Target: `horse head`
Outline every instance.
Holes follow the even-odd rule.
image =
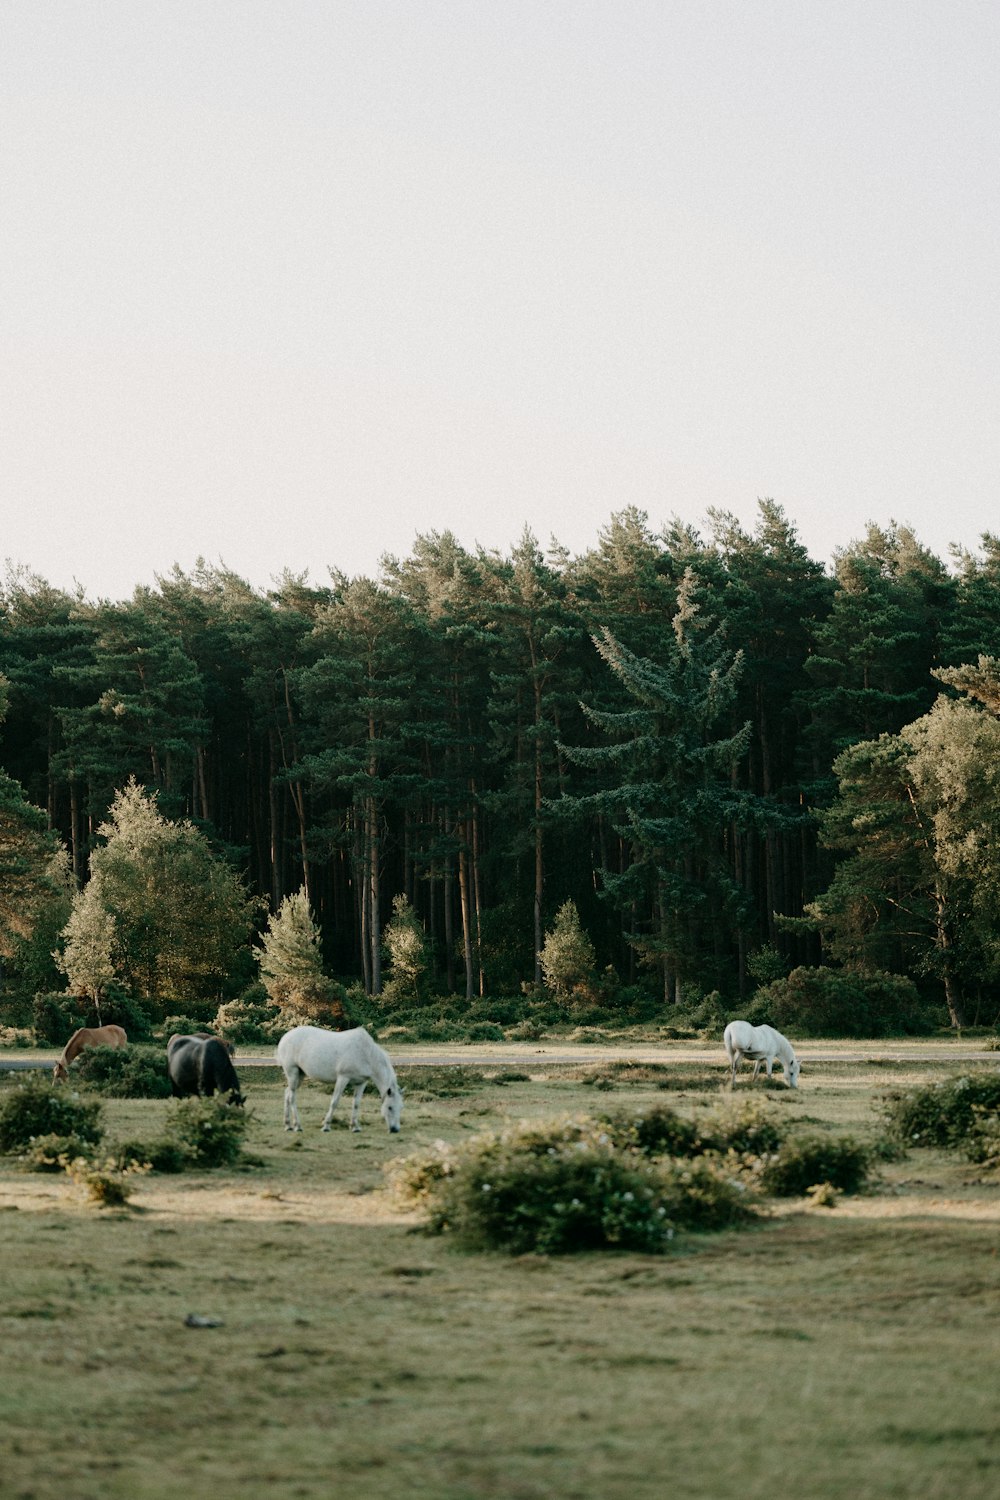
[[[381,1115],[391,1133],[398,1133],[400,1129],[400,1121],[403,1105],[403,1096],[397,1081],[389,1084],[382,1098]]]
[[[793,1088],[797,1088],[799,1074],[801,1065],[798,1059],[794,1055],[785,1069],[789,1087]]]
[[[61,1058],[54,1064],[52,1077],[53,1083],[63,1082],[68,1079],[68,1071]]]

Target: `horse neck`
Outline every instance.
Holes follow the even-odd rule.
[[[785,1037],[781,1036],[778,1041],[776,1052],[776,1057],[785,1063],[790,1063],[794,1061],[795,1055],[792,1046]]]
[[[396,1078],[393,1066],[384,1052],[381,1056],[375,1054],[372,1078],[383,1099],[389,1088],[396,1084]]]

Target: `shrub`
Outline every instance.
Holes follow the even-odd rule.
[[[457,1151],[440,1143],[433,1153],[408,1159],[393,1168],[396,1185],[429,1207],[431,1231],[451,1233],[468,1248],[502,1249],[515,1253],[563,1253],[588,1249],[617,1248],[656,1253],[666,1250],[677,1226],[694,1229],[718,1228],[743,1221],[751,1212],[743,1186],[711,1164],[655,1166],[632,1149],[622,1149],[602,1123],[578,1118],[519,1126],[499,1135],[479,1137]]]
[[[614,1246],[618,1248],[662,1252],[673,1233],[655,1176],[650,1169],[633,1164],[605,1148],[581,1141],[572,1146],[552,1147],[544,1154],[510,1144],[486,1145],[467,1157],[453,1172],[441,1177],[433,1192],[431,1227],[438,1232],[449,1231],[469,1247],[525,1252],[557,1253]]]
[[[959,1144],[980,1128],[985,1115],[1000,1112],[1000,1073],[982,1072],[957,1076],[913,1090],[891,1092],[882,1097],[879,1107],[893,1133],[907,1145],[950,1147]]]
[[[696,1231],[713,1231],[739,1225],[754,1217],[754,1210],[745,1184],[733,1171],[706,1157],[696,1163],[671,1162],[660,1170],[664,1204],[669,1218],[679,1227]]]
[[[63,1172],[66,1159],[92,1158],[96,1144],[75,1134],[67,1135],[49,1134],[35,1136],[22,1154],[23,1163],[28,1170],[39,1172]]]
[[[86,1100],[65,1086],[55,1086],[46,1076],[34,1075],[12,1088],[0,1101],[0,1151],[19,1152],[28,1147],[34,1137],[49,1135],[74,1136],[93,1143],[99,1142],[104,1134],[101,1119],[102,1107],[99,1100]]]
[[[175,1103],[167,1128],[168,1137],[189,1151],[192,1165],[208,1168],[231,1165],[240,1158],[248,1120],[242,1106],[232,1105],[218,1097],[189,1097]]]
[[[864,974],[819,967],[798,967],[787,976],[759,989],[754,998],[754,1025],[762,1015],[779,1030],[791,1029],[806,1035],[881,1037],[901,1034],[918,1035],[933,1031],[934,1021],[909,977],[885,973]]]
[[[73,1066],[79,1079],[104,1096],[124,1098],[168,1098],[171,1092],[165,1053],[161,1047],[129,1045],[123,1048],[98,1047],[84,1049]]]
[[[113,1160],[118,1167],[124,1169],[134,1162],[146,1166],[151,1170],[167,1174],[179,1173],[195,1163],[193,1150],[182,1141],[166,1136],[146,1142],[126,1141],[117,1146],[113,1154]]]
[[[787,1125],[777,1117],[763,1100],[728,1100],[712,1112],[705,1120],[702,1131],[708,1149],[723,1153],[732,1151],[742,1156],[757,1157],[778,1151],[787,1133]]]
[[[173,1034],[191,1035],[207,1029],[207,1024],[188,1015],[182,1015],[167,1016],[161,1025],[156,1028],[157,1036],[161,1036],[165,1042]]]
[[[146,1170],[145,1166],[134,1162],[125,1167],[120,1167],[113,1158],[97,1160],[82,1156],[65,1160],[65,1170],[72,1180],[85,1189],[88,1196],[103,1207],[118,1207],[125,1206],[134,1189],[134,1180],[137,1175]]]
[[[220,1005],[214,1019],[214,1027],[221,1034],[237,1044],[266,1044],[274,1041],[288,1028],[282,1019],[279,1007],[269,1000],[262,985],[254,985],[240,997]]]
[[[666,1106],[656,1106],[645,1112],[634,1114],[619,1112],[600,1116],[616,1146],[623,1149],[632,1148],[649,1157],[666,1155],[671,1156],[693,1157],[705,1149],[700,1133],[696,1126]]]
[[[34,995],[32,1014],[32,1025],[38,1039],[42,1042],[63,1046],[71,1034],[82,1026],[97,1023],[91,1003],[87,998],[63,992],[44,992]]]
[[[783,1144],[777,1154],[765,1162],[760,1177],[761,1185],[765,1191],[778,1196],[801,1196],[817,1185],[827,1184],[845,1193],[856,1193],[866,1185],[872,1155],[867,1148],[849,1137],[826,1137],[814,1135],[801,1137]]]

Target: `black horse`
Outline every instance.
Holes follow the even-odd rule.
[[[245,1102],[236,1072],[225,1044],[216,1037],[199,1037],[191,1035],[173,1034],[167,1042],[167,1063],[173,1097],[200,1095],[229,1094],[229,1102],[241,1105]]]

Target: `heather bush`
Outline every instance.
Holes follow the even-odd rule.
[[[159,1047],[130,1044],[123,1048],[98,1047],[88,1048],[79,1054],[73,1066],[78,1079],[105,1097],[132,1098],[167,1098],[171,1092],[164,1049]]]
[[[74,1090],[64,1085],[55,1085],[45,1076],[36,1074],[17,1084],[0,1098],[0,1151],[17,1153],[27,1148],[34,1137],[51,1135],[74,1136],[95,1143],[101,1140],[103,1133],[101,1101],[94,1099],[84,1099]]]
[[[975,1132],[982,1132],[984,1122],[1000,1110],[1000,1072],[981,1072],[957,1076],[911,1090],[889,1092],[880,1100],[879,1107],[891,1131],[906,1145],[951,1147],[962,1144]]]
[[[189,1152],[192,1166],[209,1168],[232,1165],[240,1158],[248,1122],[248,1118],[242,1106],[232,1105],[218,1096],[204,1097],[194,1096],[177,1101],[172,1106],[167,1128],[167,1136]]]
[[[134,1191],[137,1176],[148,1169],[143,1165],[133,1161],[128,1166],[120,1167],[113,1157],[99,1160],[88,1156],[64,1159],[65,1171],[77,1185],[83,1188],[89,1198],[103,1207],[124,1207]]]
[[[764,1161],[759,1180],[763,1190],[776,1196],[798,1196],[807,1194],[811,1188],[826,1184],[845,1193],[857,1193],[866,1185],[872,1157],[868,1148],[849,1137],[832,1137],[809,1135],[784,1142],[777,1153]]]
[[[67,1135],[49,1134],[34,1136],[21,1155],[22,1163],[28,1171],[55,1173],[63,1171],[67,1159],[92,1158],[96,1149],[95,1143],[74,1134]]]
[[[497,1135],[482,1136],[458,1149],[439,1144],[433,1153],[408,1159],[391,1169],[397,1188],[428,1207],[430,1230],[450,1234],[467,1247],[548,1254],[615,1247],[659,1254],[669,1246],[676,1228],[715,1229],[742,1222],[752,1213],[743,1184],[711,1163],[657,1165],[645,1159],[630,1137],[631,1125],[619,1133],[604,1122],[576,1117],[522,1125]]]

